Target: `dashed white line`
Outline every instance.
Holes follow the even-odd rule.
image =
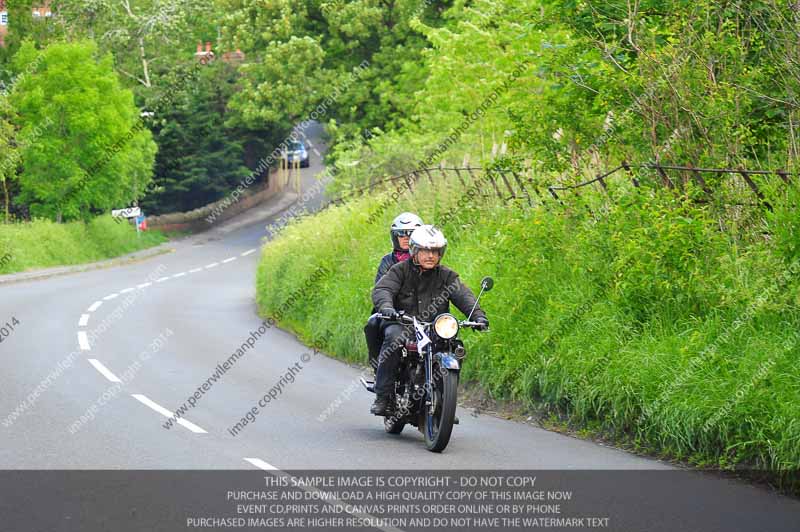
[[[232,257],[221,261],[224,265],[224,263],[228,263],[233,261],[237,259],[237,257]]]
[[[87,324],[90,317],[90,315],[88,314],[82,314],[79,321],[79,326],[84,328]]]
[[[118,293],[114,293],[104,297],[103,300],[106,301],[111,300],[117,297],[118,297],[119,294]]]
[[[256,458],[244,458],[244,460],[250,463],[256,467],[268,471],[279,470],[279,469],[264,461],[260,459]]]
[[[116,383],[121,383],[122,381],[115,375],[104,365],[100,361],[96,359],[88,359],[89,362],[105,377],[110,381]]]
[[[189,270],[188,273],[194,273],[202,271],[202,268],[196,268]]]
[[[174,278],[178,278],[186,275],[186,272],[181,272],[176,274],[175,274],[171,277]]]
[[[142,289],[150,286],[153,284],[150,282],[146,282],[148,283],[145,283],[137,285],[136,289]]]
[[[81,350],[88,351],[91,349],[89,343],[87,333],[84,331],[78,331],[77,336],[78,334],[78,339],[79,345]]]
[[[135,290],[137,288],[133,287],[128,288],[124,289],[119,292],[120,294],[124,294]]]
[[[161,277],[163,278],[156,279],[155,283],[156,282],[159,283],[164,282],[170,279],[168,278],[170,277]]]
[[[88,312],[93,312],[102,305],[103,302],[101,301],[97,301],[91,305],[88,309]]]
[[[242,257],[244,257],[253,253],[257,251],[257,249],[251,249],[247,251],[246,251],[241,254]]]
[[[204,267],[207,269],[209,269],[215,267],[219,265],[219,263],[215,262],[216,263],[212,263]]]
[[[165,417],[169,418],[173,418],[173,413],[141,394],[132,394],[133,397],[145,405],[159,413]],[[206,433],[208,432],[194,424],[183,419],[178,419],[177,423],[195,433]]]

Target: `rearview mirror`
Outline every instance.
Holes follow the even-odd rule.
[[[494,282],[492,278],[487,276],[482,279],[481,284],[482,289],[487,292],[491,290],[493,288]]]

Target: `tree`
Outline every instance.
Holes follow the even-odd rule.
[[[0,182],[2,182],[4,219],[6,223],[9,221],[9,210],[10,200],[9,183],[16,175],[16,170],[18,158],[18,151],[15,146],[15,130],[12,122],[13,118],[13,110],[4,94],[0,94],[0,155]]]
[[[189,210],[213,202],[238,185],[240,181],[250,173],[244,162],[243,132],[227,127],[225,123],[229,113],[228,102],[237,78],[235,67],[220,61],[215,61],[199,70],[196,82],[183,86],[170,107],[164,109],[155,117],[154,134],[159,146],[155,169],[154,191],[140,203],[150,212],[158,213]]]
[[[439,24],[443,1],[395,0],[388,2],[374,0],[332,1],[307,0],[300,2],[285,0],[220,0],[224,13],[223,38],[233,47],[239,47],[247,53],[248,63],[243,69],[242,90],[232,103],[246,124],[265,120],[285,130],[304,118],[322,102],[327,102],[323,121],[334,119],[340,123],[336,133],[343,137],[357,135],[365,129],[396,127],[413,112],[413,95],[422,85],[426,74],[422,57],[428,44],[422,34],[412,28],[412,20],[422,19],[433,25]],[[361,69],[357,83],[347,83],[356,68]]]
[[[16,71],[23,71],[26,65],[36,61],[40,62],[38,69],[15,83],[10,100],[19,114],[20,134],[34,140],[22,149],[23,170],[19,177],[21,191],[20,200],[29,203],[32,215],[49,217],[59,220],[90,216],[93,210],[105,210],[126,205],[140,195],[151,178],[156,148],[151,135],[142,123],[131,91],[121,88],[110,53],[99,57],[96,45],[91,41],[53,44],[38,52],[31,43],[24,43],[14,59]]]
[[[213,2],[204,4],[181,0],[63,0],[56,3],[54,11],[66,34],[78,39],[87,37],[95,41],[104,49],[113,53],[117,71],[135,84],[137,89],[150,89],[157,82],[154,74],[171,70],[175,60],[193,48],[194,42],[193,26],[202,26],[202,9],[213,8]]]

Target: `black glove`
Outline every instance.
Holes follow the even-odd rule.
[[[483,316],[482,316],[475,318],[475,322],[479,323],[480,325],[479,329],[483,331],[488,330],[489,326],[489,319]]]
[[[380,313],[383,318],[391,320],[395,320],[399,319],[399,313],[393,308],[389,307],[387,308],[381,309]]]

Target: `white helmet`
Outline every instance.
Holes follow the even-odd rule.
[[[411,255],[415,256],[420,249],[440,250],[440,259],[444,256],[447,245],[447,241],[442,231],[432,225],[423,225],[412,232],[409,244]]]
[[[415,214],[408,212],[404,212],[397,216],[391,224],[390,233],[392,243],[395,250],[401,249],[399,243],[398,237],[408,235],[409,237],[415,229],[422,226],[423,222],[420,217]]]

